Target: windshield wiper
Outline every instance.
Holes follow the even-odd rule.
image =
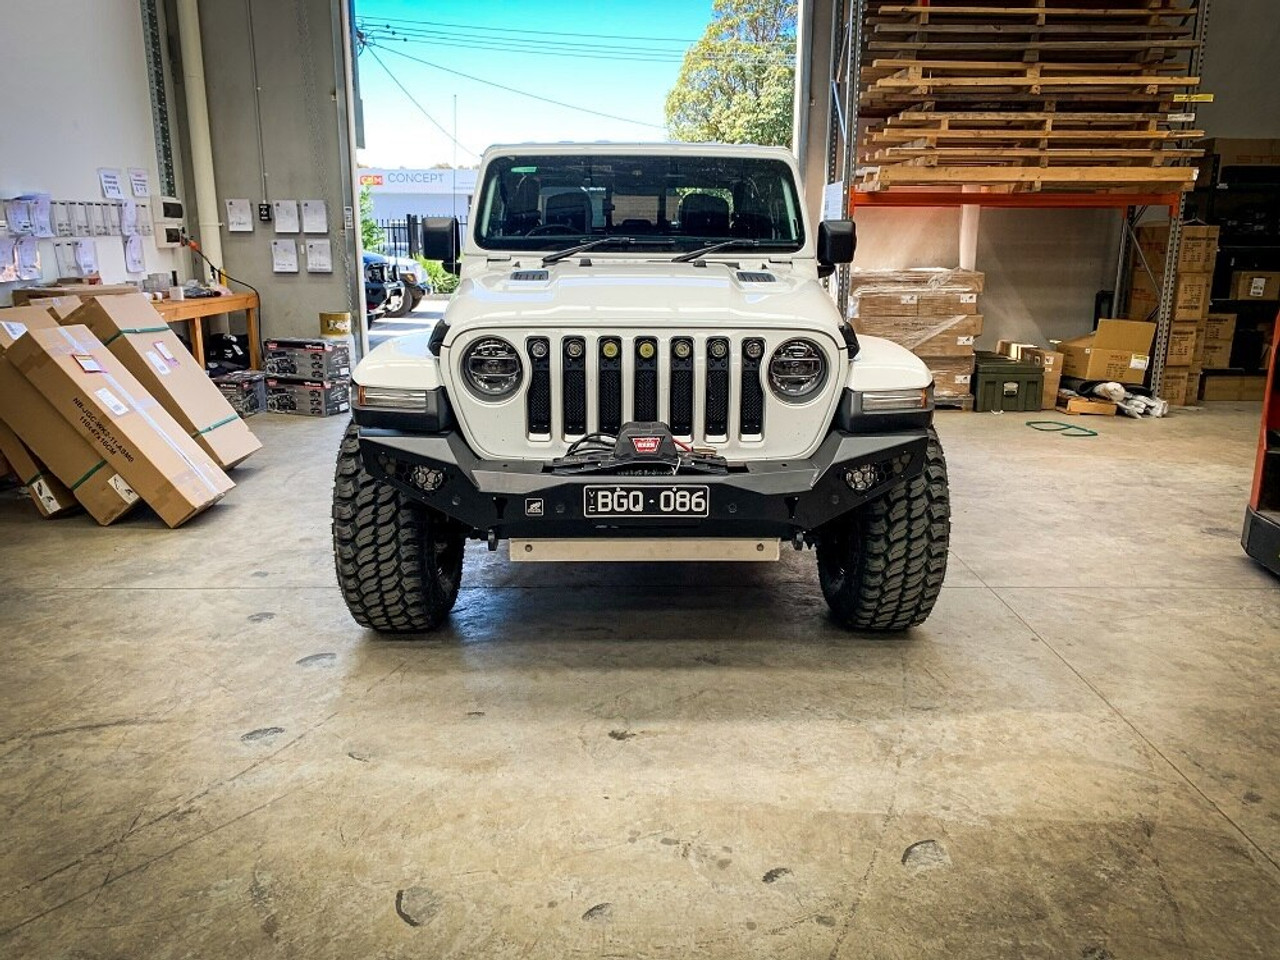
[[[710,253],[732,246],[751,248],[758,246],[758,241],[749,239],[734,239],[720,242],[696,249],[672,258],[670,262],[689,262]]]
[[[625,246],[633,242],[633,238],[627,237],[616,237],[610,236],[598,238],[588,242],[566,248],[549,254],[542,259],[542,265],[546,266],[560,261],[573,255],[596,247],[606,243],[618,243]]]

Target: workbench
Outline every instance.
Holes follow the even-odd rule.
[[[205,357],[202,320],[206,317],[235,312],[244,312],[246,320],[246,327],[251,370],[261,370],[261,348],[258,319],[259,299],[255,293],[237,293],[222,296],[160,301],[152,304],[167,323],[187,323],[192,353],[199,364],[204,368]]]

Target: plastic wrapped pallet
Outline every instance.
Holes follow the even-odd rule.
[[[966,398],[971,397],[971,382],[974,366],[974,357],[972,353],[963,357],[921,357],[934,377],[935,397],[940,400]]]
[[[984,275],[978,272],[955,269],[917,268],[897,271],[852,271],[850,279],[850,317],[889,317],[922,316],[928,318],[941,318],[978,312],[977,299],[984,286]]]

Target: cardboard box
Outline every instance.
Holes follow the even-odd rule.
[[[1265,394],[1266,378],[1265,374],[1223,374],[1204,376],[1202,383],[1202,397],[1206,402],[1219,401],[1246,401],[1261,400]]]
[[[934,378],[935,396],[940,397],[970,396],[972,376],[974,367],[974,358],[972,354],[966,357],[922,357],[923,362],[928,366]]]
[[[310,381],[268,377],[266,381],[267,395],[267,408],[271,412],[320,417],[329,416],[349,410],[349,384],[345,381]]]
[[[1007,356],[1013,359],[1021,359],[1023,350],[1034,349],[1039,349],[1038,344],[1026,343],[1021,343],[1005,339],[1002,339],[997,342],[996,352],[1002,355]]]
[[[1087,380],[1102,380],[1133,384],[1142,384],[1150,362],[1150,350],[1155,331],[1153,324],[1140,321],[1101,319],[1095,333],[1061,342],[1060,349],[1063,354],[1063,374]]]
[[[1064,396],[1059,398],[1056,407],[1059,412],[1077,415],[1090,415],[1115,416],[1117,412],[1117,405],[1110,401],[1079,396]]]
[[[1211,303],[1210,293],[1212,281],[1212,274],[1179,274],[1176,280],[1171,313],[1172,320],[1197,322],[1207,316]],[[1131,318],[1140,320],[1153,319],[1160,303],[1160,293],[1144,270],[1134,274],[1128,312]]]
[[[1020,357],[1043,368],[1043,385],[1041,409],[1051,409],[1055,408],[1062,374],[1064,356],[1061,352],[1034,347],[1023,346],[1020,352]]]
[[[79,505],[71,491],[39,461],[8,426],[0,422],[0,452],[8,462],[13,473],[27,489],[30,498],[41,516],[48,518],[60,516],[78,509]]]
[[[66,320],[69,324],[84,324],[106,346],[182,428],[201,445],[217,464],[227,470],[261,448],[261,444],[146,297],[139,294],[90,298]]]
[[[1220,227],[1184,223],[1181,232],[1181,237],[1176,266],[1178,274],[1211,273],[1215,265],[1219,241]],[[1170,223],[1166,222],[1140,225],[1136,231],[1138,244],[1152,269],[1159,275],[1163,270],[1167,258]]]
[[[179,525],[220,500],[235,485],[222,470],[126,369],[121,361],[80,324],[49,330],[31,329],[6,350],[6,359],[43,394],[59,413],[84,437],[171,528]]]
[[[921,316],[859,317],[854,322],[855,331],[860,335],[882,337],[906,347],[919,356],[966,356],[973,353],[975,340],[982,333],[983,319],[981,315],[972,314],[938,318]]]
[[[1206,341],[1202,362],[1205,369],[1221,369],[1231,367],[1232,341]]]
[[[1224,168],[1236,166],[1280,166],[1280,139],[1210,138],[1198,142],[1197,146],[1205,150],[1205,159],[1199,163],[1198,187],[1207,187],[1219,182],[1221,173]]]
[[[139,498],[118,473],[106,467],[105,461],[30,382],[16,370],[3,354],[28,329],[57,329],[58,324],[50,312],[34,306],[0,310],[0,417],[72,493],[98,524],[107,525],[130,512]]]
[[[1170,406],[1181,406],[1186,405],[1186,396],[1191,375],[1190,369],[1185,366],[1171,366],[1165,368],[1160,389],[1156,392],[1160,398],[1168,402]]]
[[[1273,301],[1280,300],[1280,272],[1251,270],[1253,271],[1237,271],[1232,274],[1231,300],[1254,300]]]
[[[1171,325],[1166,358],[1167,365],[1175,366],[1188,366],[1194,361],[1198,327],[1197,323],[1179,322]]]
[[[1237,320],[1237,314],[1217,313],[1209,313],[1205,325],[1205,332],[1207,341],[1225,341],[1229,342],[1233,339]]]
[[[31,300],[43,298],[57,298],[67,296],[87,297],[126,294],[139,294],[139,287],[129,284],[118,284],[114,285],[77,283],[17,288],[12,291],[12,301],[15,306],[26,306]]]
[[[267,410],[266,374],[256,371],[237,371],[211,379],[236,412],[244,419]]]
[[[918,317],[919,307],[919,299],[916,293],[885,292],[868,292],[854,296],[850,295],[850,318],[897,317]]]
[[[82,305],[83,301],[79,296],[66,295],[68,296],[41,298],[32,298],[28,301],[30,306],[43,308],[49,311],[60,321],[65,320],[72,313]]]
[[[970,292],[941,291],[941,292],[923,292],[917,295],[917,312],[919,316],[942,319],[962,315],[976,315],[978,294]]]
[[[271,376],[316,380],[335,380],[348,377],[351,369],[350,348],[346,340],[328,339],[275,338],[263,342],[263,365],[266,373]]]

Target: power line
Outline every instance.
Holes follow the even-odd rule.
[[[375,48],[367,43],[366,49],[387,75],[423,115],[428,120],[448,138],[454,145],[473,157],[480,156],[464,146],[438,122],[428,112],[417,100],[378,56]]]
[[[621,61],[678,64],[688,57],[688,53],[672,55],[625,48],[589,48],[583,51],[567,51],[555,44],[533,45],[514,40],[489,40],[485,38],[466,38],[427,34],[401,34],[400,30],[386,34],[372,27],[360,35],[367,42],[390,42],[470,49],[561,57],[571,56],[576,59],[597,59]],[[782,50],[718,54],[696,54],[698,61],[725,61],[745,63],[764,63],[787,58]]]
[[[514,30],[507,28],[422,20],[414,18],[402,18],[380,17],[378,21],[382,21],[429,26],[490,32],[532,34],[548,36],[566,36],[588,38],[680,43],[688,44],[696,42],[697,38],[648,37],[642,36],[546,31],[527,29]]]
[[[664,126],[607,113],[549,98],[448,68],[394,49],[366,41],[366,49],[371,51],[377,47],[402,58],[489,86],[530,98],[565,108],[597,116],[666,131]]]

